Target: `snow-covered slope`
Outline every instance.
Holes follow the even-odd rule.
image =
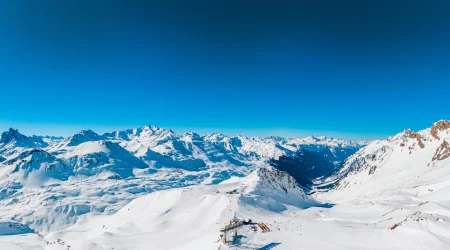
[[[144,169],[149,167],[142,161],[123,148],[119,144],[109,141],[101,140],[99,141],[90,141],[79,144],[73,147],[66,147],[65,152],[58,155],[59,158],[63,159],[66,164],[74,167],[74,173],[90,176],[108,171],[114,173],[123,178],[133,176],[133,169]]]
[[[91,130],[83,130],[78,133],[60,141],[55,145],[51,146],[51,151],[62,150],[63,150],[67,147],[73,147],[85,142],[92,141],[100,140],[101,138],[100,136]]]
[[[287,173],[268,166],[256,169],[243,178],[232,177],[216,185],[189,185],[198,183],[197,179],[203,170],[172,169],[167,166],[159,166],[156,162],[149,168],[153,171],[137,170],[134,178],[111,178],[110,174],[89,176],[82,180],[74,179],[44,186],[49,190],[36,189],[26,192],[20,183],[9,183],[11,192],[1,193],[6,199],[0,200],[0,213],[33,229],[38,227],[37,217],[49,225],[66,220],[65,227],[52,228],[48,234],[27,234],[20,238],[12,236],[0,236],[0,246],[6,249],[13,249],[20,246],[25,249],[193,249],[358,249],[387,249],[392,250],[415,249],[450,249],[450,201],[447,194],[450,190],[450,154],[449,149],[450,121],[439,121],[430,128],[417,132],[406,130],[396,136],[369,144],[349,158],[329,176],[317,179],[312,197],[299,187],[296,179]],[[276,156],[264,164],[274,162],[289,170],[297,167],[296,163],[310,158],[301,156],[305,151],[299,150],[292,155],[284,153],[276,157],[277,152],[284,152],[286,143],[264,144],[264,139],[227,139],[221,135],[211,135],[209,140],[215,143],[204,143],[202,137],[191,133],[183,135],[184,140],[173,140],[176,136],[169,132],[153,146],[164,145],[159,153],[174,161],[188,159],[189,153],[179,153],[181,148],[172,142],[187,142],[181,147],[204,157],[192,158],[213,162],[210,169],[222,168],[234,170],[239,166],[227,161],[213,161],[211,156],[224,157],[225,152],[235,152],[231,158],[247,163],[262,162],[261,147],[267,155]],[[263,223],[271,230],[264,233],[258,224],[245,225],[239,229],[234,244],[224,244],[220,242],[221,229],[234,218],[251,220],[255,223]],[[145,162],[148,149],[140,151],[140,142],[136,139],[116,137],[110,143],[118,143],[136,157]],[[30,211],[11,216],[14,211],[32,207],[43,207],[40,213],[34,214]],[[53,212],[56,204],[63,207],[72,217]],[[73,149],[80,145],[61,152],[57,157],[65,158],[64,154],[75,155]],[[14,198],[23,198],[26,194],[29,204],[24,207],[25,202],[14,202]],[[68,197],[51,199],[42,197],[50,194]],[[280,141],[283,139],[269,138],[268,141]],[[136,146],[136,152],[129,149],[130,145]],[[140,158],[136,156],[137,152],[145,152]],[[203,177],[204,182],[209,179],[210,175]],[[243,166],[247,170],[255,165]]]
[[[294,184],[294,179],[285,173],[262,168],[246,177],[238,180],[230,180],[216,186],[197,187],[156,192],[133,201],[114,215],[105,217],[86,218],[67,230],[50,234],[46,239],[50,241],[62,240],[80,249],[97,248],[150,249],[154,248],[175,249],[272,249],[448,249],[450,245],[450,201],[447,195],[450,190],[450,152],[448,140],[450,140],[450,122],[441,121],[434,124],[431,128],[416,132],[408,130],[388,139],[374,142],[346,160],[341,169],[337,169],[333,175],[325,179],[323,185],[334,188],[314,194],[317,199],[330,203],[325,205],[313,200]],[[218,242],[221,227],[234,217],[266,223],[272,232],[263,233],[259,227],[255,233],[249,225],[241,228],[233,245],[225,245]]]
[[[0,139],[0,155],[2,158],[6,158],[12,155],[16,155],[21,152],[27,149],[32,148],[43,148],[48,146],[48,143],[44,142],[40,137],[34,136],[29,137],[19,133],[17,130],[10,128],[9,130],[2,133]]]
[[[113,215],[107,216],[84,216],[76,224],[65,230],[53,232],[44,237],[43,241],[52,244],[48,246],[43,245],[44,249],[81,249],[236,249],[334,249],[338,250],[357,249],[447,249],[450,245],[450,213],[448,207],[441,203],[423,200],[422,194],[417,194],[408,190],[392,191],[336,204],[325,204],[317,202],[304,193],[296,184],[294,179],[285,173],[275,170],[262,168],[241,179],[235,178],[214,186],[199,186],[159,191],[137,198]],[[247,220],[251,219],[253,224],[241,226],[238,231],[237,236],[232,244],[221,243],[220,229],[227,225],[235,218]],[[257,223],[263,223],[271,230],[265,233]],[[444,194],[439,194],[440,198],[445,198]],[[30,242],[34,240],[29,234]]]
[[[342,190],[342,192],[336,192],[348,198],[353,198],[359,195],[365,195],[382,191],[388,189],[394,189],[417,186],[423,180],[433,179],[440,180],[437,175],[442,174],[450,168],[450,150],[449,146],[450,138],[450,121],[440,121],[433,124],[430,128],[416,132],[409,129],[385,140],[375,141],[348,158],[343,164],[341,168],[323,181],[322,185],[331,187],[335,190]]]
[[[258,221],[279,216],[291,208],[299,210],[318,204],[306,195],[296,184],[293,178],[279,171],[262,168],[244,178],[231,180],[215,186],[201,186],[193,188],[174,189],[156,192],[136,199],[112,216],[85,217],[75,225],[63,231],[51,233],[45,239],[52,242],[59,239],[75,249],[152,249],[156,248],[167,249],[216,249],[220,245],[217,241],[219,229],[230,222],[235,216],[241,218],[251,218]]]
[[[25,224],[38,231],[46,232],[65,228],[76,222],[80,216],[90,213],[112,214],[133,199],[149,192],[199,184],[216,184],[233,177],[243,177],[260,167],[267,166],[271,159],[283,159],[303,153],[301,146],[315,147],[316,151],[348,149],[348,155],[357,147],[362,147],[365,143],[323,138],[313,140],[305,139],[303,144],[301,139],[232,137],[216,134],[202,136],[191,132],[178,135],[171,130],[150,126],[99,135],[90,130],[84,130],[67,138],[26,136],[13,129],[2,134],[0,148],[0,217]],[[333,166],[338,157],[324,160]]]
[[[0,183],[6,180],[9,182],[16,182],[29,181],[32,177],[34,181],[43,181],[48,178],[53,178],[59,180],[66,180],[73,174],[72,169],[54,156],[44,150],[38,149],[32,149],[21,152],[18,156],[2,162],[2,167],[0,170]]]

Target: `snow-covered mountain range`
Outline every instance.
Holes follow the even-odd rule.
[[[13,129],[3,133],[0,140],[0,158],[9,165],[18,160],[32,160],[26,159],[32,150],[40,150],[41,154],[33,154],[33,160],[39,160],[46,161],[51,158],[61,164],[65,164],[73,173],[68,174],[91,176],[107,171],[116,174],[116,177],[124,178],[156,172],[165,169],[174,169],[180,172],[193,172],[205,174],[202,179],[213,183],[217,183],[232,176],[241,176],[264,164],[269,160],[278,160],[282,157],[294,158],[312,152],[324,161],[331,164],[327,167],[331,168],[367,144],[363,141],[347,141],[324,137],[292,138],[271,137],[267,138],[249,137],[230,137],[220,134],[214,134],[203,136],[193,133],[177,134],[170,130],[152,126],[108,133],[100,136],[91,130],[84,130],[65,139],[50,137],[26,136]],[[67,178],[67,176],[52,176],[56,179]]]
[[[42,145],[38,137],[29,137],[19,146],[8,146],[14,140],[6,139],[0,178],[2,184],[0,213],[4,219],[0,222],[0,231],[10,236],[0,236],[0,247],[7,249],[18,247],[25,249],[261,249],[448,249],[450,245],[450,201],[447,194],[450,190],[450,121],[443,120],[435,123],[429,128],[416,132],[409,129],[384,140],[374,141],[359,149],[364,143],[312,137],[304,139],[227,137],[222,135],[199,136],[193,133],[178,135],[169,130],[152,127],[98,135],[89,130],[68,138],[46,141],[47,146],[28,148],[24,145]],[[235,219],[251,219],[255,224],[241,226],[231,244],[221,243],[220,229]],[[337,153],[347,150],[358,150],[344,160]],[[264,231],[261,222],[269,229]],[[34,232],[41,229],[45,234]]]
[[[324,137],[292,138],[272,137],[268,138],[248,137],[230,137],[220,134],[214,134],[202,136],[192,132],[181,134],[177,134],[171,130],[152,126],[146,126],[141,128],[113,132],[100,135],[91,130],[84,130],[66,138],[21,135],[17,130],[10,129],[2,134],[0,142],[0,214],[2,218],[25,224],[36,230],[44,232],[62,229],[76,222],[79,216],[92,212],[109,214],[116,211],[133,199],[148,192],[198,184],[217,184],[234,176],[243,177],[260,167],[267,166],[274,162],[281,166],[277,161],[289,159],[295,162],[312,161],[306,156],[315,155],[311,164],[288,169],[293,172],[302,173],[301,180],[309,183],[318,176],[333,170],[340,162],[366,144],[362,141],[347,141]],[[325,169],[319,173],[308,172],[308,167],[312,169]]]

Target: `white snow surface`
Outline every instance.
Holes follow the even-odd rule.
[[[333,175],[317,181],[314,195],[308,195],[296,185],[294,179],[285,173],[264,166],[265,156],[275,157],[281,152],[301,140],[275,139],[229,138],[219,134],[202,137],[190,132],[180,136],[166,130],[156,135],[157,128],[136,129],[126,133],[112,133],[101,139],[119,145],[148,165],[150,169],[134,169],[134,177],[117,178],[114,167],[84,178],[74,174],[66,180],[59,180],[47,174],[40,187],[31,186],[24,192],[23,182],[14,181],[2,196],[14,198],[14,191],[23,192],[18,198],[28,195],[27,202],[13,202],[10,198],[2,199],[0,214],[8,216],[3,224],[21,217],[19,225],[26,225],[33,229],[61,222],[63,226],[45,230],[43,234],[29,233],[0,236],[0,249],[262,249],[450,249],[450,200],[447,195],[450,191],[450,146],[450,129],[443,120],[431,128],[416,132],[408,130],[388,139],[373,142],[347,159]],[[168,163],[202,158],[214,164],[213,169],[247,169],[246,177],[232,177],[218,185],[211,185],[211,174],[198,183],[199,174],[203,167],[191,162],[174,171]],[[238,239],[231,245],[219,242],[220,230],[234,218],[250,219],[254,222],[264,222],[271,232],[253,231],[248,224],[238,230]],[[61,209],[74,217],[61,216],[58,212],[46,222],[37,222],[34,213],[50,213],[45,207],[53,207],[52,198],[61,203]],[[65,161],[67,155],[85,155],[83,151],[65,147],[54,150],[57,160]],[[193,184],[200,184],[191,186],[180,185],[180,174]],[[233,160],[261,164],[251,166],[233,164]],[[160,165],[161,161],[153,152],[157,152],[169,160]],[[226,158],[225,152],[236,152],[233,159]],[[153,140],[139,138],[143,132]],[[266,141],[279,140],[278,144],[262,143]],[[55,194],[66,197],[61,199],[49,197]],[[151,180],[138,176],[152,176]],[[179,154],[185,148],[189,153]],[[304,141],[313,142],[314,137]],[[30,211],[39,207],[41,211]]]
[[[295,140],[277,137],[267,138],[228,137],[220,134],[215,134],[202,136],[192,132],[181,134],[177,134],[170,130],[152,126],[145,127],[97,135],[93,130],[84,130],[68,138],[33,136],[26,136],[13,129],[4,132],[0,139],[0,219],[25,225],[42,233],[65,229],[73,224],[82,216],[88,214],[113,214],[132,200],[142,195],[156,191],[201,184],[216,184],[233,177],[244,177],[256,169],[267,165],[268,159],[293,154],[304,145],[289,146],[288,141]],[[351,141],[323,138],[314,143],[305,142],[304,146],[318,146],[311,150],[321,150],[324,146],[340,152],[355,151],[367,142]]]

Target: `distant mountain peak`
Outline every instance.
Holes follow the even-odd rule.
[[[145,130],[160,131],[166,131],[172,133],[176,133],[173,130],[169,129],[162,128],[158,126],[152,125],[147,125],[143,127],[140,129]]]
[[[7,131],[3,132],[0,139],[0,143],[5,145],[6,144],[12,143],[16,146],[24,147],[28,148],[39,147],[44,147],[48,145],[48,144],[43,141],[40,137],[34,136],[29,137],[22,134],[16,129],[11,128]]]
[[[194,139],[200,139],[201,137],[200,135],[194,132],[190,131],[185,133],[182,135],[190,137]]]
[[[82,130],[77,134],[84,135],[92,135],[97,136],[99,135],[90,129],[86,129],[88,130]]]
[[[2,143],[8,143],[14,140],[16,141],[20,141],[28,139],[28,137],[20,133],[19,132],[17,129],[9,128],[9,130],[2,133],[0,141]]]
[[[98,140],[101,138],[98,134],[93,131],[89,129],[87,130],[83,130],[76,134],[64,140],[62,143],[67,145],[68,146],[76,146],[82,143],[89,141],[93,141]]]

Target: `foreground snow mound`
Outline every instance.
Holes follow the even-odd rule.
[[[339,250],[355,249],[387,249],[391,250],[416,249],[447,249],[450,244],[450,213],[448,200],[437,186],[431,191],[420,188],[390,190],[334,205],[322,204],[312,199],[297,186],[293,178],[285,173],[270,169],[260,169],[243,178],[234,178],[214,186],[195,186],[187,188],[160,191],[135,199],[118,212],[110,216],[85,216],[73,226],[65,230],[51,233],[44,238],[49,242],[62,242],[74,249],[221,249],[333,249]],[[229,224],[234,218],[250,220],[256,224],[242,226],[238,231],[238,235],[233,243],[223,244],[220,240],[220,229]],[[46,249],[65,249],[61,246],[55,245]],[[448,186],[442,185],[442,192],[450,190]],[[262,231],[261,222],[269,229]]]
[[[304,194],[297,186],[294,179],[285,173],[274,170],[264,169],[259,169],[247,177],[228,181],[216,186],[198,186],[190,188],[176,189],[155,192],[134,200],[115,214],[110,216],[85,217],[76,224],[66,230],[52,233],[46,238],[50,241],[57,239],[61,239],[75,249],[151,249],[157,247],[164,249],[215,249],[220,245],[217,241],[219,229],[235,217],[252,218],[278,216],[289,208],[303,209],[316,203]]]

